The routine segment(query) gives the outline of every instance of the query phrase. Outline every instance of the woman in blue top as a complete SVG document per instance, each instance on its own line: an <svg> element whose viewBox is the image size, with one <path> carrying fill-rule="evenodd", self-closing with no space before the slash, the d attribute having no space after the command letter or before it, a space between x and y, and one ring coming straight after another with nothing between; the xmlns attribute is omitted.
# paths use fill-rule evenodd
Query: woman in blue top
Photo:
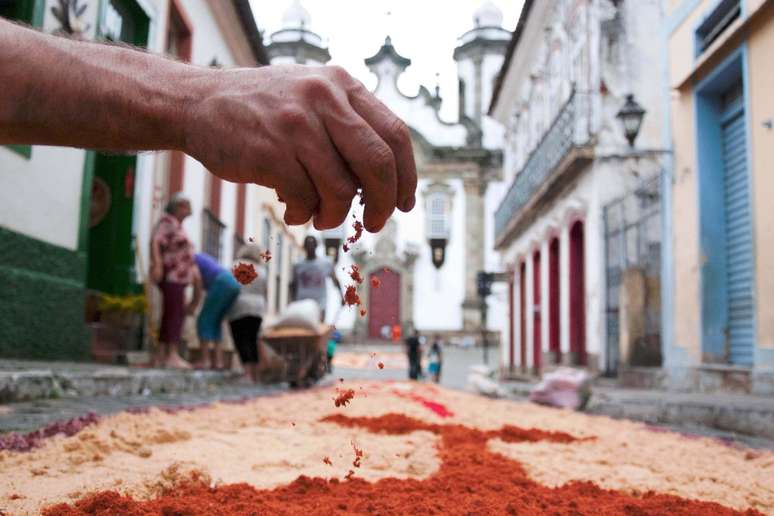
<svg viewBox="0 0 774 516"><path fill-rule="evenodd" d="M194 280L194 300L200 299L202 286L207 293L197 320L197 331L200 341L202 356L201 361L197 364L197 368L204 368L223 369L223 360L221 343L222 335L221 329L223 320L227 312L238 296L240 291L240 286L230 271L219 264L215 258L203 253L195 253L195 260L198 271ZM214 350L214 358L209 355Z"/></svg>

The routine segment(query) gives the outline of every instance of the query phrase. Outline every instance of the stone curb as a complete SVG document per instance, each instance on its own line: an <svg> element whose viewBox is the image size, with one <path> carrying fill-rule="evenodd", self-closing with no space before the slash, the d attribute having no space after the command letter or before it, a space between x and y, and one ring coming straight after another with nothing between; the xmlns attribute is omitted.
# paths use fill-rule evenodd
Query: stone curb
<svg viewBox="0 0 774 516"><path fill-rule="evenodd" d="M147 369L105 368L89 371L75 371L44 369L35 369L19 371L0 371L0 403L11 403L41 399L89 397L96 396L120 396L140 394L187 392L196 392L213 389L238 379L239 375L232 372L200 371L171 371Z"/></svg>
<svg viewBox="0 0 774 516"><path fill-rule="evenodd" d="M774 400L754 395L716 395L676 393L651 390L646 392L623 389L592 387L592 395L585 412L590 414L629 419L651 424L659 424L679 426L696 426L761 438L774 439ZM510 399L526 400L534 384L526 382L507 382L506 384Z"/></svg>

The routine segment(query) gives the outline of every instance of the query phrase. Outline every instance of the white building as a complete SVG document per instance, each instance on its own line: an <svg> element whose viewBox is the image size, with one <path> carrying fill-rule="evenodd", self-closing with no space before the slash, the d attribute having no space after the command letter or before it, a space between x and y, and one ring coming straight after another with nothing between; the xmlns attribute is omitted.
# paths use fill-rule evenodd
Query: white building
<svg viewBox="0 0 774 516"><path fill-rule="evenodd" d="M539 371L542 366L559 363L585 365L592 369L614 370L618 360L619 289L620 277L629 267L641 267L649 281L658 271L660 221L657 210L645 216L643 198L658 206L663 104L659 60L661 45L653 35L663 18L660 0L625 2L609 0L558 0L549 2L526 0L496 87L490 113L507 127L503 167L510 187L495 216L495 247L501 252L503 264L515 274L511 290L511 316L502 329L505 336L501 359L506 368ZM635 147L628 147L620 121L616 116L630 93L647 112ZM622 215L629 226L616 219L617 209L635 203L634 213ZM640 197L625 194L639 188Z"/></svg>
<svg viewBox="0 0 774 516"><path fill-rule="evenodd" d="M89 336L83 315L86 303L87 320L93 313L91 300L100 293L123 295L141 292L148 265L149 236L170 194L181 190L192 200L193 214L183 225L197 250L204 250L229 267L236 248L250 236L272 250L275 257L270 264L270 307L273 311L287 302L288 267L301 247L297 230L290 231L282 222L282 211L272 191L256 186L227 183L209 173L199 162L179 152L144 153L136 156L118 156L77 149L39 146L25 147L0 147L0 356L38 357L75 359L89 357ZM86 10L55 15L61 4L55 0L16 0L2 3L1 15L19 18L47 32L74 30L81 38L123 41L203 66L257 66L268 61L248 0L126 0L80 1Z"/></svg>

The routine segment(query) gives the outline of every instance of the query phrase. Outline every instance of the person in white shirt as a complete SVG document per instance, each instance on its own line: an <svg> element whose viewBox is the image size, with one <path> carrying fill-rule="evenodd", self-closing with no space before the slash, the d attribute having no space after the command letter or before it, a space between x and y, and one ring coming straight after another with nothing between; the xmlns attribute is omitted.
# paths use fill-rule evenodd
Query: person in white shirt
<svg viewBox="0 0 774 516"><path fill-rule="evenodd" d="M330 277L341 296L341 286L334 272L333 264L326 258L317 257L317 239L309 234L304 241L304 248L306 252L306 259L294 265L291 286L292 297L294 301L309 299L315 300L320 308L321 316L321 321L325 321L325 310L327 302L327 290L326 279ZM342 296L342 304L345 302Z"/></svg>

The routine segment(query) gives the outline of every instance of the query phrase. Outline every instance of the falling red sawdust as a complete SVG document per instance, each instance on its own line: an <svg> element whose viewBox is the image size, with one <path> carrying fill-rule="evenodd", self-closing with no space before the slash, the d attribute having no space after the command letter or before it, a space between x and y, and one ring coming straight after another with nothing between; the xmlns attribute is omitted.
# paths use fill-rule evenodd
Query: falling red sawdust
<svg viewBox="0 0 774 516"><path fill-rule="evenodd" d="M701 515L762 514L753 510L738 512L712 502L703 502L650 492L638 496L601 488L588 481L573 481L555 488L548 487L531 480L520 463L488 450L487 443L489 439L500 439L508 443L545 441L573 445L585 441L565 433L505 426L498 430L481 430L457 424L446 425L426 423L397 413L373 418L332 415L321 420L341 426L366 429L374 433L404 435L417 431L425 431L438 435L437 449L441 464L435 473L424 479L385 478L372 483L355 477L351 469L343 480L300 476L290 484L263 491L244 483L212 487L196 479L156 499L139 502L111 490L92 494L72 505L60 504L43 511L46 516L63 516L93 514L218 514L229 515L274 514L297 515L341 513L352 514L449 514L604 515L623 514L630 515L661 514L695 516Z"/></svg>
<svg viewBox="0 0 774 516"><path fill-rule="evenodd" d="M331 460L328 456L325 456L323 459L323 463L330 466L333 466L333 464Z"/></svg>
<svg viewBox="0 0 774 516"><path fill-rule="evenodd" d="M365 317L367 313L367 310L365 308L361 308L363 309L360 309L360 315L361 317Z"/></svg>
<svg viewBox="0 0 774 516"><path fill-rule="evenodd" d="M354 285L350 285L346 287L344 298L345 303L350 306L356 305L360 305L361 301L359 296Z"/></svg>
<svg viewBox="0 0 774 516"><path fill-rule="evenodd" d="M381 284L381 282L379 278L377 277L372 277L371 280L371 286L374 288L379 288Z"/></svg>
<svg viewBox="0 0 774 516"><path fill-rule="evenodd" d="M356 220L352 226L355 230L354 234L346 239L346 241L343 245L343 251L348 252L352 245L358 241L361 237L364 229L362 222Z"/></svg>
<svg viewBox="0 0 774 516"><path fill-rule="evenodd" d="M345 406L354 398L355 392L352 388L348 389L337 389L338 394L336 398L334 398L334 403L336 407Z"/></svg>
<svg viewBox="0 0 774 516"><path fill-rule="evenodd" d="M377 365L379 369L383 369L384 367L384 366L383 362L379 362Z"/></svg>
<svg viewBox="0 0 774 516"><path fill-rule="evenodd" d="M232 268L232 273L235 278L240 284L245 285L250 284L257 277L257 273L254 266L251 264L243 263L239 263Z"/></svg>
<svg viewBox="0 0 774 516"><path fill-rule="evenodd" d="M361 285L364 280L360 272L359 268L356 264L352 264L351 267L349 274L352 280L356 282L359 286L360 283Z"/></svg>
<svg viewBox="0 0 774 516"><path fill-rule="evenodd" d="M272 255L270 250L267 250L261 253L260 254L261 259L262 258L265 263L267 263L272 259Z"/></svg>
<svg viewBox="0 0 774 516"><path fill-rule="evenodd" d="M363 457L363 450L359 448L358 447L354 441L352 441L351 444L352 445L355 456L354 460L353 461L353 467L360 468L361 464L361 461Z"/></svg>

